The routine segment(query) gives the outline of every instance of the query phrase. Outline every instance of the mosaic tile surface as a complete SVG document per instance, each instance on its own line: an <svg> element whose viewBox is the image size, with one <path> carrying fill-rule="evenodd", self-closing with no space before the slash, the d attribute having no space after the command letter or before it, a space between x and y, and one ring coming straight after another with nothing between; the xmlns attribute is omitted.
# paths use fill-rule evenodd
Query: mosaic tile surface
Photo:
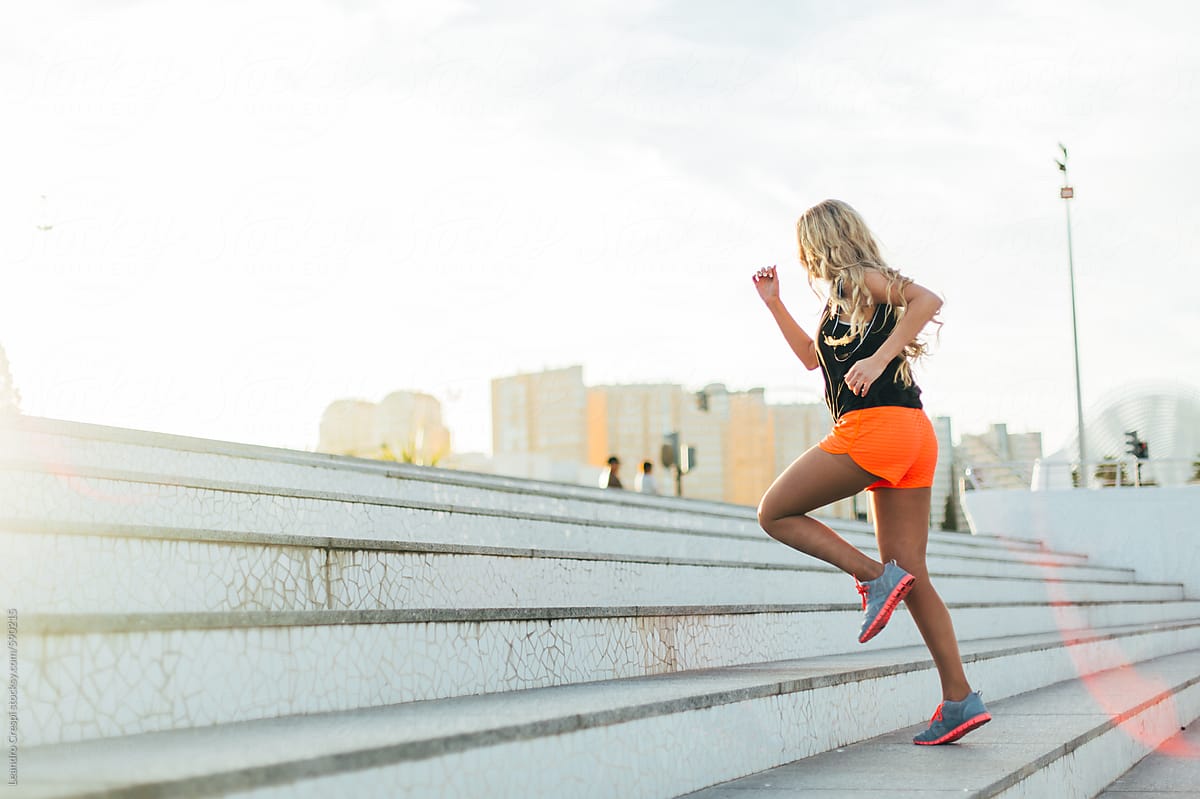
<svg viewBox="0 0 1200 799"><path fill-rule="evenodd" d="M577 487L555 485L550 487L569 496L555 496L530 487L542 485L499 477L453 473L450 479L475 482L480 485L462 485L416 479L403 479L335 466L322 458L321 465L307 465L104 441L65 439L47 434L15 433L0 428L0 452L8 442L10 450L47 464L60 474L69 475L78 467L126 470L153 474L197 476L217 481L385 497L396 501L409 500L447 504L462 508L485 507L527 515L544 514L623 524L649 525L691 532L715 532L757 540L762 535L751 509L711 503L694 503L699 509L689 510L689 505L656 508L653 503L636 507L614 502L605 493ZM1006 542L936 532L931 537L935 547L949 553L1020 558L1029 554L1028 542ZM873 535L868 525L852 522L838 522L840 530L858 545L871 545ZM1079 563L1079 556L1040 552L1037 558L1062 563ZM308 453L290 453L292 457L304 459ZM710 508L720 511L721 517L704 511ZM516 490L495 490L504 485ZM404 471L406 467L393 465L396 471Z"/></svg>
<svg viewBox="0 0 1200 799"><path fill-rule="evenodd" d="M72 740L265 717L550 686L843 652L849 613L829 613L807 620L803 630L786 623L786 615L588 619L478 623L425 623L165 631L28 637L22 644L24 708L22 733L30 743ZM1009 665L986 681L995 689L1015 694L1034 672L1046 678L1057 668L1058 680L1123 663L1200 645L1200 628L1130 637L1125 643L1100 641L1066 651L1062 647L1019 656L1015 662L1030 662L1031 673ZM912 631L895 636L894 646L916 642ZM996 664L987 660L972 671L985 673Z"/></svg>
<svg viewBox="0 0 1200 799"><path fill-rule="evenodd" d="M565 521L547 521L413 508L369 502L357 502L85 478L69 479L54 475L0 470L0 496L10 517L166 527L183 526L235 532L248 531L317 537L338 536L368 539L484 545L597 552L774 563L795 562L795 552L764 534L752 539L724 536L704 536L680 532L582 526ZM932 549L928 562L935 571L984 575L1036 577L1044 579L1118 579L1128 574L1103 568L1073 566L1053 567L946 556Z"/></svg>
<svg viewBox="0 0 1200 799"><path fill-rule="evenodd" d="M251 610L318 610L328 608L326 552L309 548L256 545L226 545L192 541L88 536L0 534L0 550L13 556L1 602L29 613L68 613Z"/></svg>
<svg viewBox="0 0 1200 799"><path fill-rule="evenodd" d="M505 744L424 760L316 778L284 786L274 786L238 793L243 798L321 797L343 793L366 797L439 795L451 797L490 796L664 797L680 795L741 776L728 765L736 763L744 775L758 772L914 723L929 698L923 676L906 675L890 680L869 681L649 719L528 742ZM1069 754L1027 782L999 795L1040 799L1050 796L1091 796L1148 750L1137 738L1117 732ZM749 786L728 794L715 789L698 795L792 796L785 790L755 789ZM1171 724L1177 718L1172 712L1150 712L1148 724ZM595 779L597 752L611 753L601 779ZM929 796L962 796L962 790L930 791ZM1187 700L1192 706L1200 702L1200 691L1191 691ZM817 790L812 797L832 795Z"/></svg>
<svg viewBox="0 0 1200 799"><path fill-rule="evenodd" d="M422 608L659 606L664 605L854 603L852 581L835 571L796 571L603 560L518 557L488 554L462 554L330 549L273 544L248 544L101 535L53 535L0 532L0 550L11 555L0 603L32 613L95 613L323 610L375 610ZM1135 598L1178 597L1178 589L1106 584L1055 584L962 577L937 577L935 582L947 602L998 603ZM1152 619L1198 615L1194 605L1179 604L1057 609L1054 614L1058 628L1109 626L1113 611Z"/></svg>
<svg viewBox="0 0 1200 799"><path fill-rule="evenodd" d="M96 613L179 611L260 611L464 607L808 601L852 601L842 575L809 572L800 586L794 574L759 571L749 592L742 570L326 548L319 543L330 536L794 564L798 555L759 531L749 508L742 519L611 500L583 489L545 496L520 481L463 478L458 484L389 477L382 473L25 433L0 429L0 458L34 458L52 469L25 471L0 462L0 503L5 517L311 537L315 546L12 532L0 528L0 546L17 560L0 598L23 612ZM857 628L857 610L824 612L242 627L111 633L23 634L20 646L22 743L27 746L488 692L501 692L842 652ZM272 788L254 795L415 795L433 785L439 795L480 795L472 774L489 774L488 795L529 795L531 776L510 767L517 758L538 758L535 791L552 795L665 795L736 776L703 753L722 747L753 771L896 727L896 718L927 718L936 678L921 672L640 721ZM1200 631L1186 629L1023 653L968 664L971 676L997 698L1103 668L1200 646ZM960 629L989 635L1195 617L1194 608L1178 602L1168 610L1156 605L1010 608L1000 616L982 607L955 612ZM1026 546L986 547L934 537L931 567L960 574L1029 576L1114 579L1123 573L1104 569L1026 565ZM226 490L83 476L84 467L163 475L186 474L221 481ZM886 632L889 647L920 640L903 613ZM580 769L599 751L611 760L602 786ZM264 485L326 494L302 498L247 489ZM536 514L604 521L605 527L528 517ZM404 501L452 506L452 511L402 507ZM861 544L869 534L856 527L848 535ZM471 513L481 506L510 515ZM1047 556L1073 565L1073 556Z"/></svg>

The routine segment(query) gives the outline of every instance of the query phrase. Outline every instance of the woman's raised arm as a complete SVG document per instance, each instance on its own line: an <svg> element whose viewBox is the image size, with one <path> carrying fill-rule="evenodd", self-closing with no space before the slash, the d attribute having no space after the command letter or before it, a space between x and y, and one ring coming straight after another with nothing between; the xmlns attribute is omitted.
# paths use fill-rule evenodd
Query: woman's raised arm
<svg viewBox="0 0 1200 799"><path fill-rule="evenodd" d="M758 293L771 312L785 339L793 351L808 370L813 370L820 366L814 341L802 329L784 306L779 295L779 281L775 265L757 271L753 278Z"/></svg>

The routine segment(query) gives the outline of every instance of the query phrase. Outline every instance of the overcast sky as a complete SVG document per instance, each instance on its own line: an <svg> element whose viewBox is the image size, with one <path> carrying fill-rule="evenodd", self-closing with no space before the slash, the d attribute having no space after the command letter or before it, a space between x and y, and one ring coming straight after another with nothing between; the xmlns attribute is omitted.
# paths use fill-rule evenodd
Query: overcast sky
<svg viewBox="0 0 1200 799"><path fill-rule="evenodd" d="M305 449L315 447L321 411L337 398L380 399L395 389L425 390L441 398L457 451L490 449L490 378L581 362L588 384L654 381L767 388L774 401L820 400L820 377L795 361L749 280L760 265L779 264L784 300L810 331L819 308L795 260L794 220L805 208L830 196L852 203L874 229L891 264L946 297L937 353L917 370L929 413L953 416L956 435L998 422L1046 433L1048 451L1066 439L1075 420L1066 230L1055 144L1067 142L1076 197L1072 207L1085 406L1129 381L1162 378L1196 386L1200 364L1196 139L1200 108L1200 11L1190 2L758 2L389 2L199 2L30 2L9 7L0 35L0 108L5 119L0 180L0 337L28 414Z"/></svg>

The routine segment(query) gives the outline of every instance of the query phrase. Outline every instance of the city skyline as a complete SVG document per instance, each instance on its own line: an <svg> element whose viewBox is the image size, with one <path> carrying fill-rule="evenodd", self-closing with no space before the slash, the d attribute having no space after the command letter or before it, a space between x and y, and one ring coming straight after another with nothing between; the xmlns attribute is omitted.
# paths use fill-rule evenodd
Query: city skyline
<svg viewBox="0 0 1200 799"><path fill-rule="evenodd" d="M754 292L749 276L762 265L778 263L785 302L810 331L819 306L796 262L792 227L801 210L832 195L862 211L892 264L946 298L935 354L916 370L929 413L953 418L957 437L1002 421L1015 431L1040 430L1051 453L1072 436L1074 404L1065 226L1054 159L1060 139L1070 148L1084 410L1126 383L1161 378L1197 385L1200 342L1188 332L1195 310L1197 160L1190 146L1200 107L1200 56L1187 41L1200 12L1187 3L1154 3L1135 14L1113 4L1012 2L986 9L871 3L844 9L808 4L759 6L754 14L711 5L608 2L577 9L463 3L310 2L126 5L95 9L61 1L20 8L0 35L0 103L11 120L0 212L6 291L0 293L0 339L27 414L311 450L322 410L337 398L380 400L393 390L425 390L441 400L459 451L490 450L489 381L496 376L582 363L589 384L673 383L767 389L768 399L821 400L820 378L796 362Z"/></svg>

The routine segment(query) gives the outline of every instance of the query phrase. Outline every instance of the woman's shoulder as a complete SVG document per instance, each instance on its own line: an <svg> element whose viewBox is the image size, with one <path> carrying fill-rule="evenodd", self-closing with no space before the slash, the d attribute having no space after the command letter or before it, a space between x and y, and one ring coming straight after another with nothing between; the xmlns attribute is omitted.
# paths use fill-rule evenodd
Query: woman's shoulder
<svg viewBox="0 0 1200 799"><path fill-rule="evenodd" d="M892 306L901 304L903 300L902 291L906 280L897 273L890 275L881 270L874 268L869 268L864 270L863 282L873 303L877 305Z"/></svg>

